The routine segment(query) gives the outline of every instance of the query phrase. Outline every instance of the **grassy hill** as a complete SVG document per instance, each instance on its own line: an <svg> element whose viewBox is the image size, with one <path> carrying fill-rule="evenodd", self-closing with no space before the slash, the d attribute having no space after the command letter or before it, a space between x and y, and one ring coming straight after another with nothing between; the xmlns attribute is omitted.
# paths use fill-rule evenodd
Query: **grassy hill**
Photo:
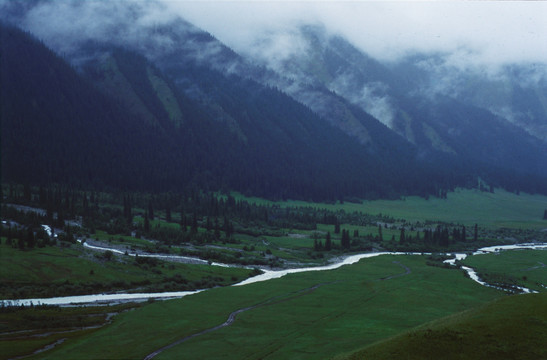
<svg viewBox="0 0 547 360"><path fill-rule="evenodd" d="M350 355L337 357L336 360L381 359L537 359L547 358L547 348L544 343L547 336L547 294L536 294L518 295L501 298L478 308L460 313L438 320L429 323L385 341L369 346Z"/></svg>
<svg viewBox="0 0 547 360"><path fill-rule="evenodd" d="M247 359L308 359L329 358L346 351L390 337L426 322L484 304L503 295L501 291L480 286L466 277L456 269L444 269L426 265L426 258L421 256L380 256L332 271L299 273L270 281L243 286L218 288L173 301L160 301L116 317L112 324L80 339L70 339L52 351L42 354L41 358L62 359L84 354L86 358L143 358L151 352L188 336L212 328L225 322L230 314L240 309L249 309L238 314L232 325L193 338L169 349L159 355L158 359L208 358Z"/></svg>

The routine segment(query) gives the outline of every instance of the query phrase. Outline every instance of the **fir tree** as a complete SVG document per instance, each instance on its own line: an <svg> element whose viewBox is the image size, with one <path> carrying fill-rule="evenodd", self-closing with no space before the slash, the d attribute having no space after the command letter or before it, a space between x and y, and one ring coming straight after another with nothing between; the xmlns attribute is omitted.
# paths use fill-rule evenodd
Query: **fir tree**
<svg viewBox="0 0 547 360"><path fill-rule="evenodd" d="M380 225L378 225L378 231L379 241L382 242L383 242L382 226Z"/></svg>
<svg viewBox="0 0 547 360"><path fill-rule="evenodd" d="M346 249L350 247L350 243L349 230L342 230L341 246Z"/></svg>
<svg viewBox="0 0 547 360"><path fill-rule="evenodd" d="M197 233L198 229L197 215L194 213L193 215L191 228L191 232L193 233Z"/></svg>
<svg viewBox="0 0 547 360"><path fill-rule="evenodd" d="M148 212L145 212L144 221L144 232L147 233L150 231L150 225L149 216Z"/></svg>
<svg viewBox="0 0 547 360"><path fill-rule="evenodd" d="M152 202L153 201L149 200L148 205L148 218L151 220L155 219L154 218L154 212L152 204Z"/></svg>
<svg viewBox="0 0 547 360"><path fill-rule="evenodd" d="M215 218L214 225L214 236L216 239L220 239L220 228L218 218Z"/></svg>
<svg viewBox="0 0 547 360"><path fill-rule="evenodd" d="M330 232L327 232L325 244L325 249L326 251L330 251L332 248L332 243L331 236Z"/></svg>
<svg viewBox="0 0 547 360"><path fill-rule="evenodd" d="M171 222L172 221L171 208L169 204L169 202L166 207L166 220L167 222Z"/></svg>

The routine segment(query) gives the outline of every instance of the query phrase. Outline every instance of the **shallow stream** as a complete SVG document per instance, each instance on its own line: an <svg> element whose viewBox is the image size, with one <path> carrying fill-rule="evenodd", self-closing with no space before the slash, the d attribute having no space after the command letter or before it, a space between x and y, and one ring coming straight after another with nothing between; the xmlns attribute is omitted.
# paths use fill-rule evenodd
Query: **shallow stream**
<svg viewBox="0 0 547 360"><path fill-rule="evenodd" d="M144 301L148 299L160 299L179 298L208 290L206 289L191 291L148 293L130 293L98 294L49 298L24 299L0 300L0 304L5 306L14 305L37 305L41 304L48 305L93 304L106 304L127 301ZM310 267L279 270L266 270L261 274L247 279L231 286L242 286L253 283L265 281L282 277L288 274L312 271L323 271L336 269L342 266L356 263L362 259L385 255L430 255L426 253L380 252L351 255L335 263L323 266ZM526 249L547 250L547 243L529 243L525 244L503 245L486 247L476 250L471 256L491 253L506 250ZM138 256L154 257L166 259L182 258L198 263L209 263L204 260L196 258L172 255L144 254ZM473 268L462 266L471 279L482 285L502 290L509 290L488 284L480 279ZM456 261L465 259L469 255L464 253L449 253L453 258L443 262L456 266ZM125 252L115 249L84 244L85 247L95 250L105 251L109 250L114 253L125 254ZM513 290L525 293L536 292L522 287L514 287ZM234 266L220 263L211 263L212 266ZM127 253L131 256L136 256L136 253Z"/></svg>

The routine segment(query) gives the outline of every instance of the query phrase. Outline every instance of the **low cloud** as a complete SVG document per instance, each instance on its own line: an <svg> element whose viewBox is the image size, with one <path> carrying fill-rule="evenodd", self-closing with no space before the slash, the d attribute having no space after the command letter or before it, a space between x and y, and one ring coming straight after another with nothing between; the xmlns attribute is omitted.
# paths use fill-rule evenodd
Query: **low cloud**
<svg viewBox="0 0 547 360"><path fill-rule="evenodd" d="M380 82L369 82L364 85L357 84L353 81L354 77L350 74L343 74L338 76L328 85L329 89L341 95L354 104L358 106L390 128L393 126L393 120L397 111L393 105L389 95L389 89L387 85Z"/></svg>
<svg viewBox="0 0 547 360"><path fill-rule="evenodd" d="M259 49L266 55L279 59L303 50L294 34L297 28L305 24L322 24L332 35L341 35L370 56L383 61L397 61L412 53L449 53L452 66L464 67L470 64L497 65L526 62L547 64L547 52L544 45L547 41L547 2L485 2L481 1L427 2L404 1L396 2L364 1L345 2L331 1L200 1L148 0L77 1L73 0L36 1L34 6L25 0L0 0L0 11L15 7L30 8L20 19L20 26L36 35L61 52L70 52L75 38L85 38L98 41L109 39L121 43L138 42L144 32L171 22L179 16L210 33L235 50L244 54L254 54ZM154 39L163 46L172 46L171 39L158 33Z"/></svg>
<svg viewBox="0 0 547 360"><path fill-rule="evenodd" d="M460 66L471 63L494 65L524 62L534 62L547 63L547 52L543 44L547 42L547 23L544 18L547 11L547 2L417 2L384 2L372 1L344 2L324 1L282 2L259 1L249 2L227 1L177 1L161 0L166 6L198 26L208 31L237 51L245 53L260 39L270 37L274 34L287 34L290 30L303 24L324 24L329 31L343 36L364 52L382 61L395 61L413 53L454 53L453 64Z"/></svg>

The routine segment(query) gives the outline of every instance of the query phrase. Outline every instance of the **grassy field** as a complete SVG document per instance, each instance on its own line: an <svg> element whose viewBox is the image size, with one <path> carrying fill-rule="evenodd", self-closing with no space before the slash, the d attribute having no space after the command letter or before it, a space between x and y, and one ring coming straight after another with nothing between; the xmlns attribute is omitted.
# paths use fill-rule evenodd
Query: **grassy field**
<svg viewBox="0 0 547 360"><path fill-rule="evenodd" d="M178 300L157 301L116 316L111 324L101 328L63 335L59 333L24 340L0 339L0 358L28 354L46 345L66 339L52 350L39 354L33 358L70 359L111 359L142 358L151 352L184 337L221 324L236 310L248 307L253 308L239 314L232 325L189 340L160 354L157 359L213 358L240 359L306 359L329 358L374 344L382 344L388 338L401 339L416 330L415 340L425 341L433 330L440 337L439 352L443 342L469 342L470 346L481 347L466 337L477 333L489 321L494 321L498 307L480 307L505 295L502 291L480 286L464 276L462 271L425 265L427 258L420 256L380 256L332 271L294 274L280 279L238 287L216 288ZM136 265L135 258L123 256L104 257L103 253L90 251L77 244L69 247L49 247L24 251L7 246L3 237L0 247L0 298L53 296L90 293L126 289L164 291L204 288L233 283L249 276L250 270L162 262ZM411 222L430 220L465 224L494 229L505 227L517 230L491 230L493 241L529 231L534 237L547 227L547 220L540 220L547 205L546 196L517 195L498 190L494 194L472 190L459 190L448 194L448 199L424 199L411 197L395 201L380 200L361 203L314 204L290 201L277 203L282 206L306 206L351 212L380 213ZM204 244L199 250L268 259L277 256L291 263L322 263L327 256L339 256L341 251L313 252L315 230L278 229L280 236L236 234L234 242ZM547 285L546 251L508 251L503 253L469 257L464 264L474 267L487 280L521 285L540 291L547 291L542 285ZM113 235L97 230L92 238L107 244L140 248L155 244L149 241L122 235ZM374 236L378 234L378 227L342 224L342 229ZM333 234L333 225L317 224L319 241L329 231L335 244L340 244L340 234ZM384 243L393 237L398 241L400 230L383 228ZM450 315L449 321L461 327L453 331L444 323L428 323ZM155 219L150 226L179 228L178 224ZM525 325L541 333L546 320L540 316L537 323ZM474 326L467 314L479 317L484 309L485 323L477 322ZM11 317L0 318L2 324L18 323ZM250 202L267 203L264 199L244 198ZM507 316L519 317L518 309L512 309ZM503 344L492 340L492 352ZM539 304L545 308L545 297L538 297ZM508 302L505 307L516 306L517 302ZM465 325L475 329L466 334ZM530 346L537 340L530 336ZM487 336L481 340L489 346Z"/></svg>
<svg viewBox="0 0 547 360"><path fill-rule="evenodd" d="M148 240L125 235L110 235L105 232L106 231L96 230L94 234L89 237L99 241L107 242L108 244L119 245L124 245L129 249L137 247L142 247L153 246L154 244L152 241Z"/></svg>
<svg viewBox="0 0 547 360"><path fill-rule="evenodd" d="M547 347L544 342L547 337L547 294L538 294L516 295L502 298L477 308L434 321L385 341L380 342L349 355L337 357L337 360L387 359L406 359L410 360L437 359L525 359L535 360L547 358Z"/></svg>
<svg viewBox="0 0 547 360"><path fill-rule="evenodd" d="M119 315L112 324L82 339L69 340L39 358L63 359L80 358L94 359L107 357L115 359L142 358L152 351L186 336L223 323L231 312L254 305L259 306L238 315L233 325L190 340L159 354L158 359L233 358L264 359L306 359L327 358L397 334L429 321L483 304L504 295L500 291L480 286L467 278L458 270L427 266L423 256L382 256L364 260L357 264L326 272L310 272L290 275L279 279L237 287L217 288L178 300L157 302L131 312Z"/></svg>
<svg viewBox="0 0 547 360"><path fill-rule="evenodd" d="M500 283L523 286L538 291L547 292L547 251L541 250L516 250L514 251L504 251L497 253L480 255L469 257L462 262L466 265L473 267L479 274L482 279L489 283Z"/></svg>
<svg viewBox="0 0 547 360"><path fill-rule="evenodd" d="M476 190L458 189L454 192L448 193L447 199L433 198L426 199L418 197L408 197L402 200L385 200L365 201L361 204L347 202L332 204L307 203L302 201L286 201L278 203L283 206L309 206L333 210L358 211L373 214L388 214L395 218L402 219L412 222L427 220L461 223L467 225L479 224L483 226L519 228L524 226L530 228L538 229L547 228L547 221L542 220L544 211L547 207L547 196L524 194L517 195L497 188L495 193L483 192ZM233 194L236 198L259 204L264 203L273 203L259 198L246 198L239 194Z"/></svg>
<svg viewBox="0 0 547 360"><path fill-rule="evenodd" d="M112 306L86 307L70 307L66 308L50 307L4 308L0 309L0 359L8 359L26 355L40 350L53 343L71 338L83 337L108 323L112 315L140 306L137 304L124 304Z"/></svg>
<svg viewBox="0 0 547 360"><path fill-rule="evenodd" d="M81 245L73 245L69 248L49 247L24 251L7 246L4 239L0 247L0 298L5 299L21 297L44 297L79 294L90 294L104 291L148 287L152 286L156 289L167 291L174 290L185 290L184 287L198 286L200 288L235 283L249 276L250 271L245 269L231 268L203 265L195 265L158 261L154 267L148 264L137 265L134 257L114 256L109 261L99 253L84 249Z"/></svg>

